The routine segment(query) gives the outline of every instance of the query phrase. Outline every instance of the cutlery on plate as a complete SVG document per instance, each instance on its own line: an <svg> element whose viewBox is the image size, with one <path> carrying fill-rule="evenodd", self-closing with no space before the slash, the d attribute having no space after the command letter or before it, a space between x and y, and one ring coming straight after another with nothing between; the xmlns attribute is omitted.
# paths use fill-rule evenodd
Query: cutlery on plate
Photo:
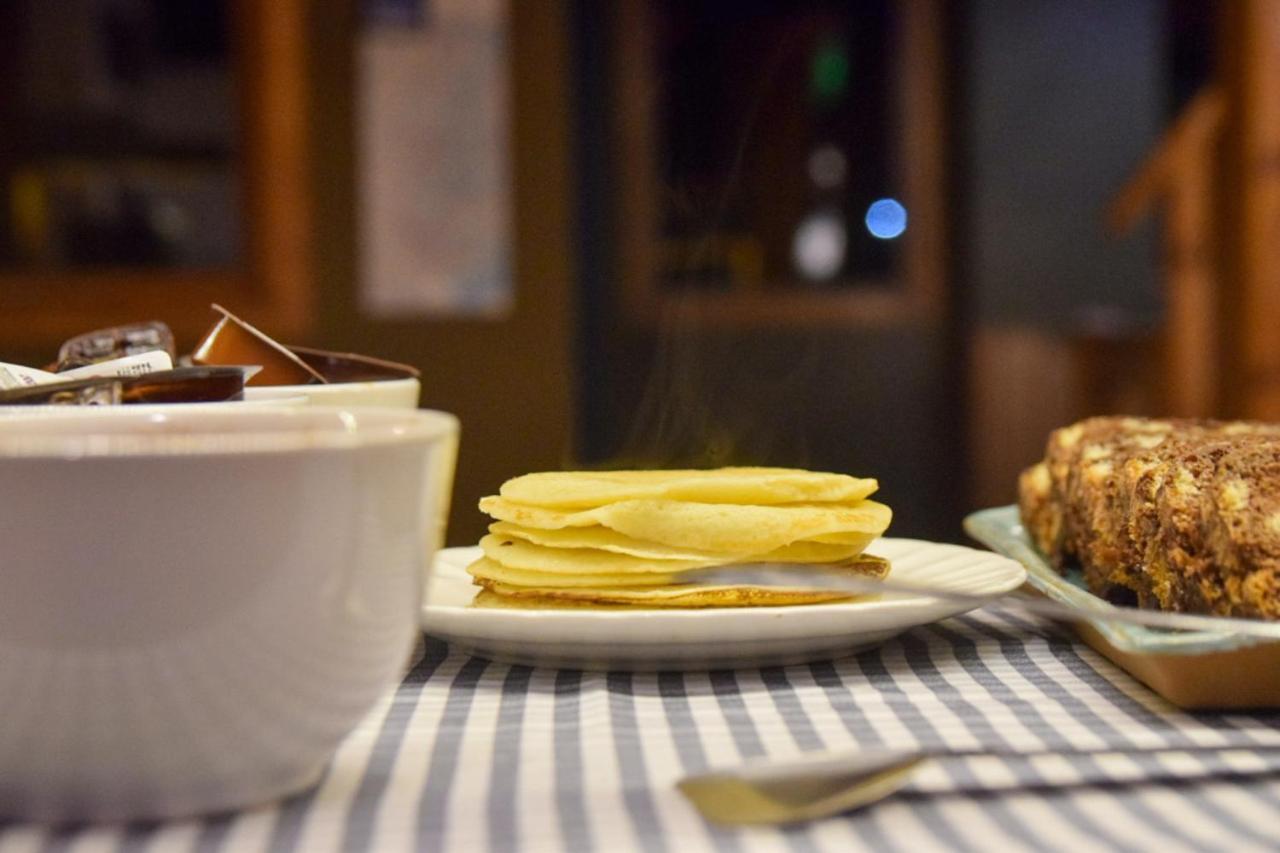
<svg viewBox="0 0 1280 853"><path fill-rule="evenodd" d="M1031 758L1053 756L1214 753L1248 755L1279 750L1277 746L1252 747L1195 745L1189 746L1149 748L1110 748L1021 751L1008 748L953 749L944 747L875 748L823 753L791 759L754 761L734 768L715 770L682 779L677 786L706 819L724 825L778 825L818 819L872 805L900 790L929 758L994 756ZM1274 765L1263 763L1253 767L1232 767L1228 772L1234 776L1279 772Z"/></svg>
<svg viewBox="0 0 1280 853"><path fill-rule="evenodd" d="M1087 609L1059 603L1051 600L1020 596L975 594L952 591L940 586L928 586L856 575L839 566L818 566L807 564L758 562L721 565L688 570L681 575L691 582L706 585L728 585L831 589L857 594L900 594L926 597L970 606L1012 608L1060 621L1076 622L1082 620L1123 623L1170 630L1214 632L1280 640L1280 623L1253 619L1146 610L1116 606L1101 600Z"/></svg>

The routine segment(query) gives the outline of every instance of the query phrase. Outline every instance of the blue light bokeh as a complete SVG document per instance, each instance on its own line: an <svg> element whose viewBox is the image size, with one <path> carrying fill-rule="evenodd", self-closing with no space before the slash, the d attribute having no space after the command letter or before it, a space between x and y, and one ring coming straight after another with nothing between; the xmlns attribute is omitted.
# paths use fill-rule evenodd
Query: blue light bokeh
<svg viewBox="0 0 1280 853"><path fill-rule="evenodd" d="M908 220L906 208L894 198L883 198L874 202L868 207L865 219L865 223L868 230L874 237L887 240L896 238L905 232Z"/></svg>

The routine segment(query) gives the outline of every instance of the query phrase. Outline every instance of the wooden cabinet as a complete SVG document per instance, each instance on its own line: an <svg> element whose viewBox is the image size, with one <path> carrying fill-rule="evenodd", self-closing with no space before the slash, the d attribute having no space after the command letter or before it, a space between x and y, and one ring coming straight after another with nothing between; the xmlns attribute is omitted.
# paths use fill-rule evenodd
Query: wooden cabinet
<svg viewBox="0 0 1280 853"><path fill-rule="evenodd" d="M23 68L27 56L45 57L55 47L40 42L54 29L39 27L37 3L6 4L0 34L7 79L20 81L0 103L6 129L0 151L0 195L6 198L7 249L0 258L0 351L46 352L74 333L127 321L161 319L170 324L181 342L190 343L210 325L209 303L216 301L257 320L284 339L305 339L312 325L313 275L310 244L313 218L308 123L306 4L299 0L212 0L206 3L179 3L183 14L208 13L225 25L231 139L224 150L209 151L196 144L151 150L128 134L116 148L114 135L100 131L101 121L46 109L51 119L39 117L41 104L30 101L41 89L32 76L51 74L44 59ZM22 253L21 239L38 242L54 227L49 174L104 174L111 188L119 188L121 171L164 175L174 162L182 175L225 159L234 178L232 220L239 231L233 256L221 261L147 259L145 263L72 252ZM140 61L128 37L131 23L106 17L107 4L78 0L61 7L61 14L88 16L85 31L94 39L95 26L108 44L85 47L85 55L134 80L141 72L129 64ZM115 104L131 92L103 92L89 79L91 107ZM222 108L221 104L194 104L178 90L179 105L189 113ZM204 212L196 202L184 214L197 237ZM132 7L158 15L164 4L138 4ZM83 237L73 229L61 238L74 244ZM65 23L55 28L59 38L76 27ZM152 112L164 118L164 104ZM57 131L50 143L49 121Z"/></svg>
<svg viewBox="0 0 1280 853"><path fill-rule="evenodd" d="M655 3L624 0L612 18L612 135L616 178L614 220L621 309L629 320L648 327L675 313L711 327L881 327L940 320L944 301L945 136L943 15L939 3L886 1L857 8L814 0L792 4ZM831 228L843 258L829 271L806 276L800 256L808 225ZM899 239L880 240L864 232L863 217L879 194L909 211L909 226ZM838 174L822 176L824 156Z"/></svg>

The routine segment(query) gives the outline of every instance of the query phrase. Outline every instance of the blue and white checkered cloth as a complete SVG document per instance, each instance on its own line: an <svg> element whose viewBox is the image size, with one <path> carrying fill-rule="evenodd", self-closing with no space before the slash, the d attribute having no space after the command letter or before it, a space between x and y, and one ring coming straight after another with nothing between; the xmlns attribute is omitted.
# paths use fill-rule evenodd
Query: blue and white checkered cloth
<svg viewBox="0 0 1280 853"><path fill-rule="evenodd" d="M433 639L405 679L344 742L319 787L287 801L254 810L186 822L58 830L16 824L0 827L0 851L62 851L623 851L1020 850L1280 850L1280 713L1182 713L1054 626L980 611L911 631L877 649L844 659L790 667L696 673L595 673L508 666L466 656ZM953 758L929 764L903 792L860 812L786 829L721 829L704 822L673 786L686 774L751 758L887 744L1030 751L1115 748L1118 755ZM1198 749L1187 753L1141 753L1154 747Z"/></svg>

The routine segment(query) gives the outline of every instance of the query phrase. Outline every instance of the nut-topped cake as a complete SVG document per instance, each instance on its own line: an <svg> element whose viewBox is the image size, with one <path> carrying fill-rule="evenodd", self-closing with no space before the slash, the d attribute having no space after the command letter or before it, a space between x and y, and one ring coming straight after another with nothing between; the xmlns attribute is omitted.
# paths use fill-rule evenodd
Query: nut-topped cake
<svg viewBox="0 0 1280 853"><path fill-rule="evenodd" d="M1044 460L1023 472L1018 487L1023 522L1036 545L1059 569L1078 564L1090 592L1118 603L1134 603L1147 608L1280 619L1280 426L1257 423L1098 417L1057 430L1050 435Z"/></svg>

